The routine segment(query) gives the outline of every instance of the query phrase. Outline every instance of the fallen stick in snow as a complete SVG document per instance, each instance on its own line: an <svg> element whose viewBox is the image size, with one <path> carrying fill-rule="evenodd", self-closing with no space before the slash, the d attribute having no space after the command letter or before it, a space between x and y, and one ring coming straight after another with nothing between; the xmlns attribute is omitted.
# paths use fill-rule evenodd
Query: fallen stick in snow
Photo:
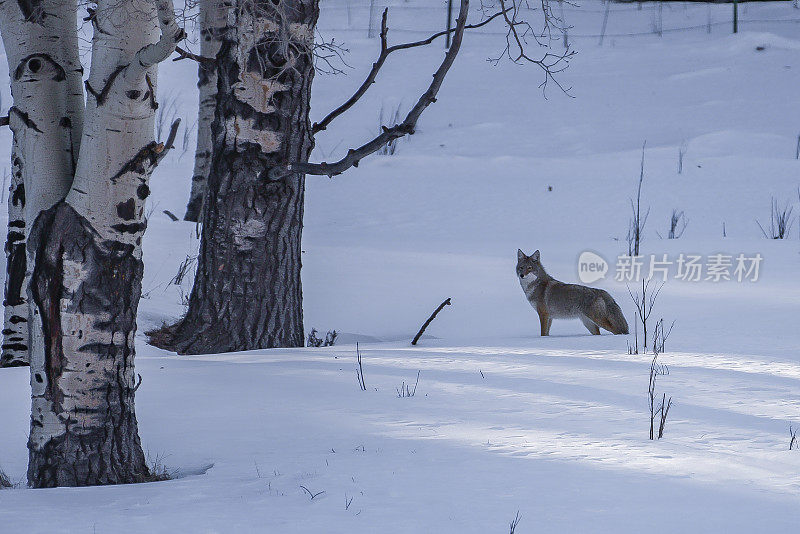
<svg viewBox="0 0 800 534"><path fill-rule="evenodd" d="M420 329L412 341L411 345L416 345L418 341L423 334L426 329L429 325L435 318L440 311L447 305L451 305L451 298L447 298L444 302L442 302L429 318L425 322Z"/></svg>

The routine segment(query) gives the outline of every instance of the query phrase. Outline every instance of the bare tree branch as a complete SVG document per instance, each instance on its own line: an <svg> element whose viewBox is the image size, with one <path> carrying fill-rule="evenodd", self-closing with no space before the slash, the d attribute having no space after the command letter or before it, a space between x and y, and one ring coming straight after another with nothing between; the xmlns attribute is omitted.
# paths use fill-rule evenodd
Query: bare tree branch
<svg viewBox="0 0 800 534"><path fill-rule="evenodd" d="M336 42L335 38L327 40L317 31L319 38L313 45L313 54L315 65L315 71L332 75L341 74L345 72L341 67L335 63L339 63L348 68L352 68L345 60L345 54L349 53L349 49L345 48L343 45Z"/></svg>
<svg viewBox="0 0 800 534"><path fill-rule="evenodd" d="M541 35L537 34L528 22L518 18L521 5L520 0L498 0L508 29L505 48L500 56L489 60L496 64L502 57L506 57L515 63L530 63L539 66L545 74L545 78L540 86L544 92L549 81L553 81L563 93L569 94L569 89L562 86L555 76L567 68L570 58L576 53L567 48L561 53L545 52L539 60L531 57L527 51L528 39L532 38L539 47L550 48L548 43L543 43L541 39L547 37L548 42L553 40L551 26L555 25L559 30L563 32L562 22L553 14L549 4L549 0L541 0L544 28Z"/></svg>
<svg viewBox="0 0 800 534"><path fill-rule="evenodd" d="M451 305L451 298L447 298L446 300L442 302L425 322L411 342L412 345L416 345L419 340L424 333L426 329L430 324L436 317L441 310L446 306Z"/></svg>
<svg viewBox="0 0 800 534"><path fill-rule="evenodd" d="M173 52L177 44L187 36L184 30L177 25L172 0L156 0L158 19L161 30L161 37L158 42L146 46L137 52L132 62L126 68L123 76L128 79L134 79L138 76L144 75L147 69L167 59Z"/></svg>
<svg viewBox="0 0 800 534"><path fill-rule="evenodd" d="M202 55L195 54L184 49L179 46L175 46L175 52L179 54L179 57L173 59L173 61L179 61L185 59L191 59L199 63L202 63L208 65L215 65L215 58L200 56Z"/></svg>
<svg viewBox="0 0 800 534"><path fill-rule="evenodd" d="M359 148L349 150L346 156L337 162L329 164L324 162L318 164L301 162L290 163L284 167L278 166L270 170L269 179L277 181L290 174L297 173L332 176L340 174L350 168L358 165L361 159L377 151L383 146L394 139L413 134L419 118L428 106L436 101L436 97L447 73L453 64L462 44L469 8L469 0L462 0L452 43L441 64L433 76L433 80L426 92L422 94L416 104L407 115L402 123L389 127L383 127L383 132L375 138Z"/></svg>
<svg viewBox="0 0 800 534"><path fill-rule="evenodd" d="M374 63L366 79L353 95L343 104L331 112L322 120L312 126L312 135L325 130L333 120L348 110L366 93L370 86L374 84L378 73L384 64L388 56L395 51L428 45L438 38L456 31L458 29L445 30L432 35L427 39L388 47L388 26L387 22L388 8L383 11L380 37L381 43L381 49L379 57ZM498 12L478 24L466 25L464 29L475 29L486 25L498 17L503 16L504 12Z"/></svg>

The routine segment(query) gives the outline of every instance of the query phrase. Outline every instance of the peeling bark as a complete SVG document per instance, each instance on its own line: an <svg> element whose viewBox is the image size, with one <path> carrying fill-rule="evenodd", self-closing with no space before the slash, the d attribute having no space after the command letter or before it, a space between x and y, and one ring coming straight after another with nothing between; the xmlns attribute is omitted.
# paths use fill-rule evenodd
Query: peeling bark
<svg viewBox="0 0 800 534"><path fill-rule="evenodd" d="M200 219L211 163L213 141L211 127L216 109L217 78L215 62L200 62L198 64L199 106L197 124L197 140L194 169L190 197L184 217L186 221L198 222ZM206 58L216 58L221 46L221 37L225 24L225 9L223 3L218 0L200 0L201 46L200 56Z"/></svg>
<svg viewBox="0 0 800 534"><path fill-rule="evenodd" d="M5 312L4 337L0 366L25 364L28 360L31 343L28 325L31 313L26 297L32 263L32 257L24 257L30 222L63 198L71 184L81 136L83 105L82 70L78 54L76 12L78 3L74 0L19 0L0 2L0 29L9 65L13 105L9 115L9 125L13 132L12 163L12 187L9 199L9 229L6 247L7 261L7 281L5 291Z"/></svg>
<svg viewBox="0 0 800 534"><path fill-rule="evenodd" d="M267 182L264 178L270 169L287 161L307 161L313 145L309 115L311 85L313 78L313 35L319 11L318 0L254 1L255 8L229 7L217 62L219 91L213 128L214 140L213 161L202 220L203 231L197 273L186 317L169 332L167 345L181 353L221 352L273 347L302 346L304 340L302 315L301 260L301 241L305 176L296 173L282 182Z"/></svg>

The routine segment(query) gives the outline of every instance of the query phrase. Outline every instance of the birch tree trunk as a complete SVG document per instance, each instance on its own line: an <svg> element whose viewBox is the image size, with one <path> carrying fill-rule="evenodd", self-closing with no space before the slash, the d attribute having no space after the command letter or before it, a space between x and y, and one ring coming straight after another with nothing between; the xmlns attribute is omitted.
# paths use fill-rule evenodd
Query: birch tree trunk
<svg viewBox="0 0 800 534"><path fill-rule="evenodd" d="M198 69L199 106L197 124L197 141L194 170L190 197L183 220L195 222L199 221L211 166L213 140L211 128L216 106L217 84L216 64L200 61ZM220 0L200 0L201 46L200 56L204 58L216 58L221 46L221 35L225 25L225 8Z"/></svg>
<svg viewBox="0 0 800 534"><path fill-rule="evenodd" d="M9 230L6 244L7 272L4 300L5 308L4 338L0 366L26 365L28 361L30 313L26 299L32 261L25 253L30 226L39 214L64 198L72 182L80 141L83 117L82 67L79 59L75 0L7 0L0 3L0 28L9 65L13 105L9 113L9 125L13 131L11 192L9 196Z"/></svg>
<svg viewBox="0 0 800 534"><path fill-rule="evenodd" d="M12 172L8 200L8 229L5 247L6 259L6 277L4 289L4 321L2 351L0 358L0 367L14 367L28 365L29 361L28 318L29 319L26 285L26 227L24 214L25 192L21 168L21 159L16 156L18 150L16 139L12 143Z"/></svg>
<svg viewBox="0 0 800 534"><path fill-rule="evenodd" d="M144 203L149 193L148 178L166 148L154 141L156 65L170 55L183 32L176 26L171 0L99 0L91 20L95 26L83 138L74 180L65 200L43 213L35 222L28 248L36 254L29 296L37 310L32 319L31 360L32 405L28 483L35 487L76 486L146 481L150 476L140 442L134 407L134 340L143 266L141 259L141 239L145 229ZM174 126L168 144L174 139Z"/></svg>
<svg viewBox="0 0 800 534"><path fill-rule="evenodd" d="M197 273L186 317L172 331L172 348L183 353L222 352L257 348L301 346L304 341L300 271L304 189L304 174L295 174L281 181L268 180L270 168L291 161L307 161L313 146L309 116L313 63L313 38L319 11L318 0L291 0L269 1L242 0L228 9L221 50L217 56L219 92L213 129L214 155L202 220L203 231Z"/></svg>

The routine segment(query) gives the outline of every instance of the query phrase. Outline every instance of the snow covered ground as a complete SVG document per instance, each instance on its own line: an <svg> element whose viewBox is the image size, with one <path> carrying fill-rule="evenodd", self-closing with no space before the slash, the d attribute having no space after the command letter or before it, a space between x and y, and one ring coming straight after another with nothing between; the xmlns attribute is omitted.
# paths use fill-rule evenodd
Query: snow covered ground
<svg viewBox="0 0 800 534"><path fill-rule="evenodd" d="M543 100L536 67L486 62L504 46L498 25L470 35L434 106L423 116L417 136L400 142L395 156L374 156L340 178L308 178L304 267L306 327L344 332L337 347L181 357L138 343L137 364L144 381L136 396L143 447L177 476L168 482L119 487L0 491L0 531L16 532L137 532L506 532L517 511L523 516L516 532L779 532L795 528L800 520L800 452L789 450L789 423L800 425L800 302L798 225L783 242L766 240L755 221L767 226L772 198L798 212L799 161L795 159L800 112L800 12L788 2L741 4L741 34L730 35L730 5L671 4L657 5L611 5L603 47L598 45L604 5L588 1L563 9L577 55L561 78L572 98L550 85ZM762 255L758 282L689 282L669 278L657 302L654 317L677 321L661 360L671 370L657 385L673 402L663 440L649 441L646 391L650 357L626 352L633 336L589 336L580 322L555 321L550 338L538 337L538 317L525 300L515 276L516 249L541 250L543 263L558 280L578 282L577 258L585 249L597 252L612 264L610 276L595 285L611 291L633 324L633 308L624 283L613 281L616 256L627 251L625 236L645 139L643 206L650 208L643 254ZM185 152L179 145L153 176L153 212L145 241L145 296L140 305L140 331L179 317L190 283L170 285L180 262L197 250L194 225L171 221L161 210L183 215L191 174L193 139ZM429 80L443 49L435 46L391 57L377 83L357 107L318 138L315 160L332 159L377 131L380 110L408 109ZM324 2L319 28L349 47L347 76L319 76L314 85L313 118L322 117L351 94L372 64L378 43L367 37L369 1ZM29 409L28 370L12 369L0 372L0 466L13 480L24 480ZM440 2L390 1L390 39L397 43L439 30L445 14ZM191 125L197 93L189 85L196 67L185 60L162 67L160 92ZM408 341L428 314L447 296L453 299L415 349ZM663 240L673 208L684 211L689 224L681 240ZM358 390L354 341L360 340L367 391ZM401 383L414 383L420 373L415 397L398 398ZM0 161L7 161L10 135L0 130ZM0 83L5 107L10 101L4 71ZM679 147L686 147L682 174L677 173Z"/></svg>

